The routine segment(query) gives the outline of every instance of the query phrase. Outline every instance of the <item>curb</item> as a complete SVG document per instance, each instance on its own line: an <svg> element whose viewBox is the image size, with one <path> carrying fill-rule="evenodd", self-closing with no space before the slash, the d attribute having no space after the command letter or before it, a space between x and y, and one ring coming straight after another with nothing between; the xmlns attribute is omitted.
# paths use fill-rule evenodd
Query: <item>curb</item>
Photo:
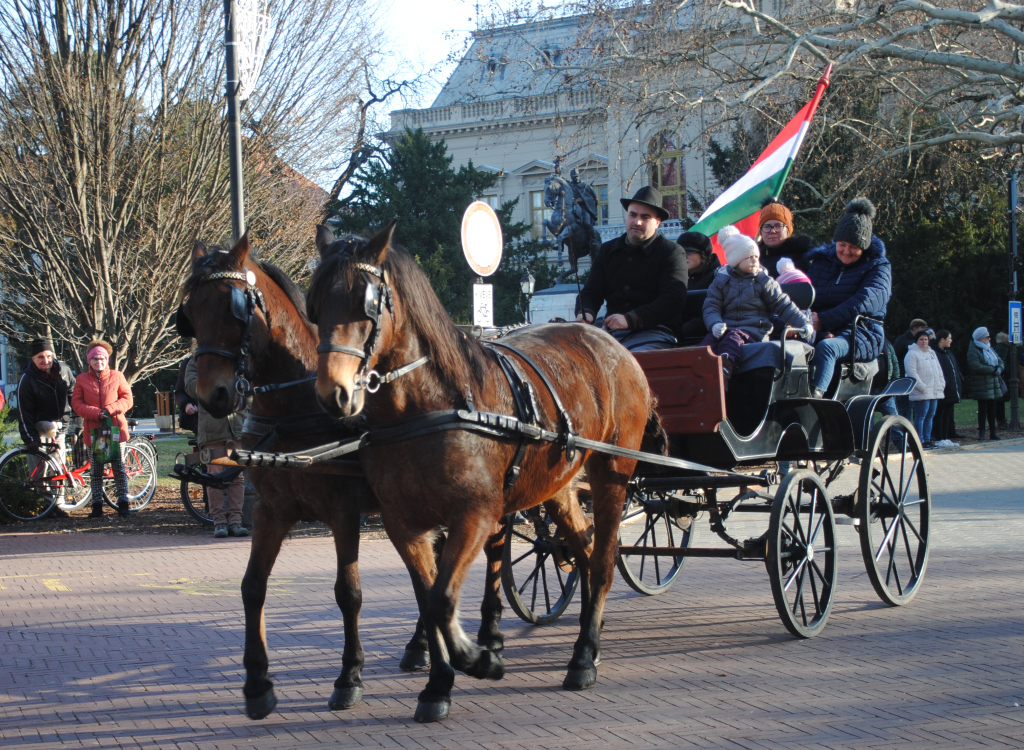
<svg viewBox="0 0 1024 750"><path fill-rule="evenodd" d="M972 444L955 448L949 448L931 449L923 452L927 455L940 455L950 453L981 450L986 448L1006 445L1007 446L1024 444L1024 437L993 441L987 441L983 443Z"/></svg>

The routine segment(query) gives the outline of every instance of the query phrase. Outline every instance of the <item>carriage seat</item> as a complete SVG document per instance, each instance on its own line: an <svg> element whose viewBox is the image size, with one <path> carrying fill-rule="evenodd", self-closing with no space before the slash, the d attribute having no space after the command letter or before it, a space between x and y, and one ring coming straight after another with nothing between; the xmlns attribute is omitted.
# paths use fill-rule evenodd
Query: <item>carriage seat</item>
<svg viewBox="0 0 1024 750"><path fill-rule="evenodd" d="M741 354L736 371L740 373L763 367L780 368L781 362L778 340L745 344L740 349ZM814 348L802 340L788 339L785 343L786 369L791 370L795 368L806 368L813 355Z"/></svg>

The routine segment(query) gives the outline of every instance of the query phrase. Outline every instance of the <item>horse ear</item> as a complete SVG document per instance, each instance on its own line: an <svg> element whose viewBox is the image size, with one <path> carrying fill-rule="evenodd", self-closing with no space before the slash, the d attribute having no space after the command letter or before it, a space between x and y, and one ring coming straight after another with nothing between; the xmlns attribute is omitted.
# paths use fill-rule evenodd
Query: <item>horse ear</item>
<svg viewBox="0 0 1024 750"><path fill-rule="evenodd" d="M316 230L315 245L322 259L325 259L326 251L335 240L334 232L328 227L318 223Z"/></svg>
<svg viewBox="0 0 1024 750"><path fill-rule="evenodd" d="M395 228L397 225L397 218L387 226L378 232L366 245L360 254L364 258L371 260L374 265L380 265L385 259L390 246Z"/></svg>
<svg viewBox="0 0 1024 750"><path fill-rule="evenodd" d="M241 268L244 264L249 255L251 249L248 237L248 233L246 231L230 252L230 259L234 267Z"/></svg>
<svg viewBox="0 0 1024 750"><path fill-rule="evenodd" d="M191 254L193 263L206 256L207 252L207 248L198 238L194 243Z"/></svg>

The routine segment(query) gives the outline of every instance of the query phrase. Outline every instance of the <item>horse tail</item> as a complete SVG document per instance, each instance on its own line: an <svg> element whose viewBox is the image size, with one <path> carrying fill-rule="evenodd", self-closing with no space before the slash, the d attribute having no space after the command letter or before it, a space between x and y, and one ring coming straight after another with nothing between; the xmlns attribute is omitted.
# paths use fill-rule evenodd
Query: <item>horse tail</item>
<svg viewBox="0 0 1024 750"><path fill-rule="evenodd" d="M669 439L663 427L659 416L656 410L657 399L653 398L640 448L642 452L652 453L663 456L668 455Z"/></svg>

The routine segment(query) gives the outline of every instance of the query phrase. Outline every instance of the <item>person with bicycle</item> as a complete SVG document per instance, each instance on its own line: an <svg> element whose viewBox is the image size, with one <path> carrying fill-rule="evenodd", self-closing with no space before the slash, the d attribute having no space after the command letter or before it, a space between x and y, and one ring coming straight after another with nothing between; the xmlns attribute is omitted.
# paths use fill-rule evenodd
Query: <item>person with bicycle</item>
<svg viewBox="0 0 1024 750"><path fill-rule="evenodd" d="M208 487L210 513L214 522L214 538L245 537L251 532L241 523L244 500L244 475L240 472L224 490ZM197 443L200 448L222 448L230 441L241 443L242 428L245 418L245 412L235 412L225 418L218 418L211 415L199 403L198 408L198 420ZM198 399L197 385L198 377L198 364L193 356L186 365L185 386L188 395L194 399ZM211 475L233 470L229 467L212 465L207 469Z"/></svg>
<svg viewBox="0 0 1024 750"><path fill-rule="evenodd" d="M75 376L70 367L55 357L53 342L47 338L37 338L30 343L31 360L24 370L18 385L19 432L24 443L28 446L38 445L41 441L37 423L52 423L56 430L55 441L62 456L66 448L65 439L67 427L74 417L70 396L75 384ZM39 455L30 455L29 460L32 471L40 463Z"/></svg>
<svg viewBox="0 0 1024 750"><path fill-rule="evenodd" d="M130 506L127 496L127 479L123 463L119 454L105 462L97 452L98 443L93 445L91 429L101 429L101 420L109 420L119 428L119 442L126 442L129 438L129 428L125 415L134 405L131 389L122 373L109 368L109 359L112 353L112 346L105 341L95 340L88 344L86 358L90 369L76 379L72 396L72 405L76 413L85 419L84 434L85 445L93 447L90 472L92 497L92 511L88 518L101 518L103 514L103 482L104 464L109 462L113 472L117 497L118 515L123 518L130 518Z"/></svg>

